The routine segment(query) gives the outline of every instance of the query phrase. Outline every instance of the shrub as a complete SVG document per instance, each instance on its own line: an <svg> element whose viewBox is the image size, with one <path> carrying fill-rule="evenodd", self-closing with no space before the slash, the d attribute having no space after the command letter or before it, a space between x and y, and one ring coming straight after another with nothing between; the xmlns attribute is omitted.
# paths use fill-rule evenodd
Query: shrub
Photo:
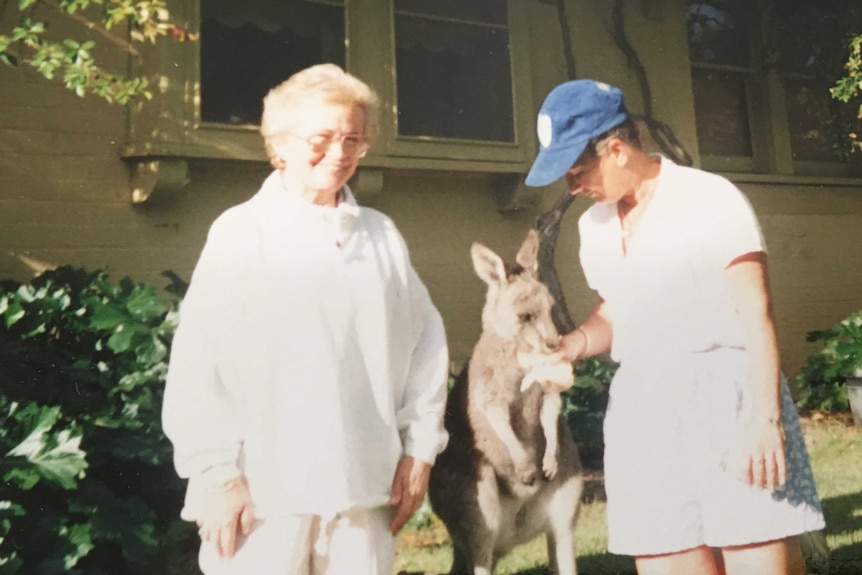
<svg viewBox="0 0 862 575"><path fill-rule="evenodd" d="M603 420L608 401L608 392L611 380L617 368L617 364L603 356L597 356L583 359L575 365L575 385L563 394L563 406L562 413L571 428L574 439L578 445L585 465L594 468L601 467L603 451Z"/></svg>
<svg viewBox="0 0 862 575"><path fill-rule="evenodd" d="M0 500L0 572L45 575L60 573L96 575L177 573L181 552L197 544L194 530L178 518L184 487L173 471L170 446L160 428L160 407L170 341L175 328L175 305L151 285L134 283L127 278L113 285L105 274L66 267L41 275L27 285L5 285L0 294L0 471L4 485Z"/></svg>
<svg viewBox="0 0 862 575"><path fill-rule="evenodd" d="M815 409L829 412L849 410L847 391L844 383L849 376L862 377L862 309L849 315L831 329L808 332L806 339L810 342L820 341L824 344L821 349L807 357L805 362L794 380L794 386L799 389L797 406L804 409Z"/></svg>

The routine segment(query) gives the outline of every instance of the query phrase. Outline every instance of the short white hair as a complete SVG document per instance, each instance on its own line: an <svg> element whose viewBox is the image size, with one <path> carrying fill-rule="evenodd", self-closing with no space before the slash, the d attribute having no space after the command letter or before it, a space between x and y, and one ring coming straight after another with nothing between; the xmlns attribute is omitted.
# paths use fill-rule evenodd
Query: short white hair
<svg viewBox="0 0 862 575"><path fill-rule="evenodd" d="M263 111L260 130L264 138L266 151L272 165L278 169L284 169L284 159L279 157L274 148L279 139L294 126L303 115L303 106L312 103L318 103L359 107L363 111L364 121L364 135L371 144L379 135L379 99L376 93L365 83L334 64L326 63L309 67L294 74L270 91L263 99Z"/></svg>

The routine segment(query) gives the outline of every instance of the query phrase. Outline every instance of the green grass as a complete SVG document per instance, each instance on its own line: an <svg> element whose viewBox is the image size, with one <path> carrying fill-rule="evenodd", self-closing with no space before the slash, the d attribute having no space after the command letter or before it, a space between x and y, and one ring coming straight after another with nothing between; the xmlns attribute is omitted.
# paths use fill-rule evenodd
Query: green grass
<svg viewBox="0 0 862 575"><path fill-rule="evenodd" d="M804 419L803 425L819 492L827 522L827 541L831 550L830 575L857 575L862 573L862 428L853 427L847 417L829 418L816 416ZM582 505L576 539L579 571L588 575L635 575L634 564L631 558L612 555L606 552L607 538L604 503L600 489ZM445 529L434 517L430 526L419 530L402 532L399 539L395 570L411 573L447 573L453 557ZM496 575L547 575L547 556L543 536L535 540L517 548L501 560L495 571Z"/></svg>
<svg viewBox="0 0 862 575"><path fill-rule="evenodd" d="M829 418L805 423L805 432L812 464L827 523L827 540L830 550L830 575L857 575L862 573L862 428L852 426L851 421L846 417L839 419Z"/></svg>

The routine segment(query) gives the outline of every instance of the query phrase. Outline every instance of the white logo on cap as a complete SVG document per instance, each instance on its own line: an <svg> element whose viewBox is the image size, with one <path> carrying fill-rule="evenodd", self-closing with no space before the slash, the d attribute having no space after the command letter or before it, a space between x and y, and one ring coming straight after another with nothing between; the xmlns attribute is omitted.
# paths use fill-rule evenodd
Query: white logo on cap
<svg viewBox="0 0 862 575"><path fill-rule="evenodd" d="M602 82L596 82L596 86L600 89L604 91L609 92L611 87L607 84Z"/></svg>
<svg viewBox="0 0 862 575"><path fill-rule="evenodd" d="M539 114L537 121L537 133L539 141L542 147L546 148L551 145L552 137L552 121L549 115L543 114Z"/></svg>

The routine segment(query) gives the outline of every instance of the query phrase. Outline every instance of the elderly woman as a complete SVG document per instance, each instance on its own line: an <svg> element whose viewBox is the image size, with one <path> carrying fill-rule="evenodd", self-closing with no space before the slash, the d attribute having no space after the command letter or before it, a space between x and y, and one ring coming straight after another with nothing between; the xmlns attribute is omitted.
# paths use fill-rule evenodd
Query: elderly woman
<svg viewBox="0 0 862 575"><path fill-rule="evenodd" d="M756 218L744 195L726 179L645 153L618 89L589 79L562 83L547 96L537 120L541 150L527 178L528 185L544 185L564 177L571 193L584 195L595 202L579 219L581 265L589 285L598 292L599 302L579 327L561 339L562 355L571 361L608 351L621 364L612 382L605 422L605 477L610 551L634 556L639 575L805 575L797 535L825 526L795 408L781 373L763 243Z"/></svg>
<svg viewBox="0 0 862 575"><path fill-rule="evenodd" d="M377 133L377 97L367 85L331 64L301 70L265 97L261 130L274 171L251 200L225 211L212 226L180 312L180 323L173 345L163 409L164 430L174 445L177 473L190 481L182 517L199 524L201 540L200 565L206 575L258 574L297 575L323 574L392 575L395 535L420 504L426 490L430 466L448 439L442 426L448 362L443 323L410 262L404 240L390 219L375 210L360 207L346 184Z"/></svg>

